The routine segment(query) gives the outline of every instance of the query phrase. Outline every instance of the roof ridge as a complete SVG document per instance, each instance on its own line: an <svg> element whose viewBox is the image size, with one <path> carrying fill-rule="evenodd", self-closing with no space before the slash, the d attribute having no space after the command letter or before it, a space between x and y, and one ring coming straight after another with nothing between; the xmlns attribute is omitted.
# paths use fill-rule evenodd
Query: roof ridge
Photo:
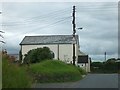
<svg viewBox="0 0 120 90"><path fill-rule="evenodd" d="M20 44L20 45L25 44L29 44L27 45L32 44L30 45L35 44L59 44L57 43L62 44L72 44L73 40L72 39L72 35L40 35L38 36L25 36ZM76 36L77 40L79 39L77 34ZM79 42L75 42L77 43Z"/></svg>
<svg viewBox="0 0 120 90"><path fill-rule="evenodd" d="M24 37L32 37L43 36L73 36L69 34L68 35L66 34L64 35L39 35L27 36ZM78 36L77 34L76 36Z"/></svg>

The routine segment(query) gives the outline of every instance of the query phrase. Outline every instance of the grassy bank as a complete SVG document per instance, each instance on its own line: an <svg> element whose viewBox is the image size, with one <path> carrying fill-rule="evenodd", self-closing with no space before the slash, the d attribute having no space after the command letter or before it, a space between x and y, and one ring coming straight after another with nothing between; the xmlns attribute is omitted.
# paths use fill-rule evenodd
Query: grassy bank
<svg viewBox="0 0 120 90"><path fill-rule="evenodd" d="M82 74L85 74L85 72L81 69L72 65L68 65L60 61L56 60L47 60L40 63L34 64L33 63L30 67L30 70L33 74L35 78L36 81L41 83L48 82L61 82L72 81L76 81L81 79L82 78Z"/></svg>
<svg viewBox="0 0 120 90"><path fill-rule="evenodd" d="M8 58L4 56L3 55L2 62L2 88L30 88L32 84L33 83L37 82L42 83L57 82L61 82L76 81L81 79L83 74L86 74L85 71L79 68L72 65L68 65L63 62L56 60L46 60L39 63L34 64L30 64L30 67L25 66L27 65L19 66L15 64L7 62L9 61L9 58Z"/></svg>
<svg viewBox="0 0 120 90"><path fill-rule="evenodd" d="M8 58L4 56L3 55L2 62L2 88L27 88L31 87L32 81L32 79L31 79L26 71L27 70L23 67L20 67L15 65L8 62Z"/></svg>

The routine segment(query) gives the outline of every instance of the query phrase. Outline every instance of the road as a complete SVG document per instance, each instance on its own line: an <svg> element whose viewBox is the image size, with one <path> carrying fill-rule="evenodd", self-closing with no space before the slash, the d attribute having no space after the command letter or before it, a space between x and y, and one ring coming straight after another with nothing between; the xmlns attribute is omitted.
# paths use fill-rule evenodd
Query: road
<svg viewBox="0 0 120 90"><path fill-rule="evenodd" d="M39 84L35 84L34 83L33 88L118 88L118 74L89 74L86 76L81 80L76 82L58 83L51 83Z"/></svg>

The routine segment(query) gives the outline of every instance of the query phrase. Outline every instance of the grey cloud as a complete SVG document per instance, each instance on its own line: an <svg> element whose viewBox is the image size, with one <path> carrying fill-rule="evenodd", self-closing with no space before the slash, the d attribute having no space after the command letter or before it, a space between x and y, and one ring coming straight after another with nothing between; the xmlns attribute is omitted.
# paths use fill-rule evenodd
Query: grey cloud
<svg viewBox="0 0 120 90"><path fill-rule="evenodd" d="M11 32L14 34L11 36L6 35L6 38L13 38L13 39L9 40L7 40L7 46L3 47L8 49L10 53L14 52L18 52L20 48L19 45L24 36L29 34L32 35L61 34L72 34L72 25L71 20L72 22L72 17L71 17L67 20L65 20L65 22L56 23L52 25L48 25L57 21L61 20L61 18L71 16L72 10L72 6L76 4L76 24L77 28L79 27L83 27L83 31L77 31L77 35L78 33L80 37L80 49L84 52L88 54L94 59L104 59L102 55L106 51L109 56L110 57L115 56L116 57L118 46L117 48L118 43L117 42L118 38L117 21L117 14L116 7L116 3L27 3L23 2L25 3L4 3L3 11L5 16L9 18L4 21L9 23L8 20L14 22L18 21L24 25L15 25L18 23L14 23L15 26L9 27L11 26L2 27L4 28L6 32ZM9 46L8 43L12 42L13 40L14 40L14 41L13 45ZM14 38L14 36L18 37L15 40ZM56 13L51 13L51 12L55 12ZM45 28L41 28L44 27L45 25ZM50 13L52 14L47 14Z"/></svg>

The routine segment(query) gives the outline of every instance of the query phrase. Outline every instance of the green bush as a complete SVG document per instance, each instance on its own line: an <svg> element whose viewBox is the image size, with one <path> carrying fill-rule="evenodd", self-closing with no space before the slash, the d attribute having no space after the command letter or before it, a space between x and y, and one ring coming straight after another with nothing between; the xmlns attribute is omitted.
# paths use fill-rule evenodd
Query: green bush
<svg viewBox="0 0 120 90"><path fill-rule="evenodd" d="M82 77L82 75L78 69L78 68L72 65L68 65L63 62L56 60L47 60L45 61L44 61L40 63L32 64L30 67L31 72L33 73L35 78L37 81L38 82L58 82L73 81L80 80Z"/></svg>
<svg viewBox="0 0 120 90"><path fill-rule="evenodd" d="M32 81L31 77L29 76L24 67L20 67L15 65L8 62L8 58L4 57L2 59L2 88L27 88L31 87Z"/></svg>
<svg viewBox="0 0 120 90"><path fill-rule="evenodd" d="M93 62L91 65L91 71L94 73L118 73L118 68L119 70L118 66L119 68L119 62L115 62L114 57L112 61L112 59L109 59L105 62Z"/></svg>
<svg viewBox="0 0 120 90"><path fill-rule="evenodd" d="M42 47L44 48L39 48L30 50L25 56L24 61L26 63L34 63L39 62L46 59L52 59L53 58L53 54L48 47Z"/></svg>
<svg viewBox="0 0 120 90"><path fill-rule="evenodd" d="M82 75L86 75L87 74L85 70L79 67L77 67L79 71Z"/></svg>

